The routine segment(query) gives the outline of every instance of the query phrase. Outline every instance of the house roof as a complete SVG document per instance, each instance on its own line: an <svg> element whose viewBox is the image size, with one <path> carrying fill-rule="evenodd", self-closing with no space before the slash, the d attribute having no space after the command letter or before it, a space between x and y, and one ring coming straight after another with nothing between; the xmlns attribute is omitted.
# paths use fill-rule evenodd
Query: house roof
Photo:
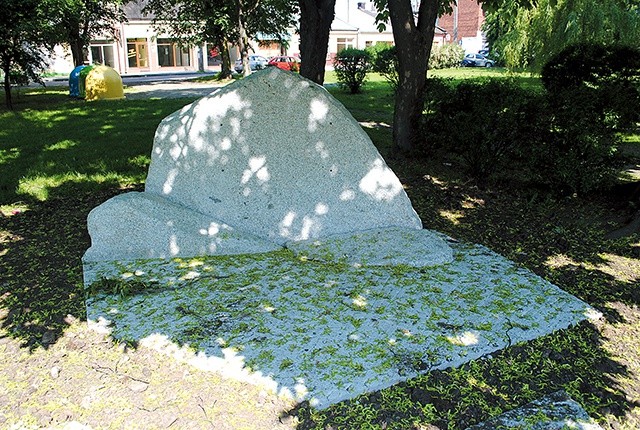
<svg viewBox="0 0 640 430"><path fill-rule="evenodd" d="M351 24L346 22L341 19L336 17L333 21L331 25L331 31L354 31L354 32L358 31L358 28Z"/></svg>
<svg viewBox="0 0 640 430"><path fill-rule="evenodd" d="M153 19L153 14L144 14L142 11L147 2L146 0L136 0L134 1L128 2L122 6L126 16L128 20L149 20Z"/></svg>

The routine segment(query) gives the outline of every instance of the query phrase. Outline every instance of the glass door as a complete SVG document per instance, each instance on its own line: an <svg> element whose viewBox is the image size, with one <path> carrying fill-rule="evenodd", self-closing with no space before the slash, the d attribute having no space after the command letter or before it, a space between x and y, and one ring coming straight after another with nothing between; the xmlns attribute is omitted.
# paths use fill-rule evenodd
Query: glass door
<svg viewBox="0 0 640 430"><path fill-rule="evenodd" d="M127 39L127 54L129 67L134 68L146 68L149 66L148 53L148 47L146 39L142 38L136 39Z"/></svg>

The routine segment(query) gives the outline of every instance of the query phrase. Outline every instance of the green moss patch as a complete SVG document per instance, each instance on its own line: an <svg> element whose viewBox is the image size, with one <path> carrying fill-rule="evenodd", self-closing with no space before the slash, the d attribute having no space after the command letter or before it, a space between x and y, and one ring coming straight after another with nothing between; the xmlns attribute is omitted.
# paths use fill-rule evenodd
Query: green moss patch
<svg viewBox="0 0 640 430"><path fill-rule="evenodd" d="M596 313L584 303L542 279L481 246L453 243L453 263L427 268L403 266L383 267L321 263L299 258L289 251L250 255L85 264L88 319L110 322L114 337L134 342L160 334L181 345L187 344L214 360L219 370L245 374L259 372L279 391L322 408L367 392L375 391L433 370L455 367L516 343L533 339L576 323Z"/></svg>

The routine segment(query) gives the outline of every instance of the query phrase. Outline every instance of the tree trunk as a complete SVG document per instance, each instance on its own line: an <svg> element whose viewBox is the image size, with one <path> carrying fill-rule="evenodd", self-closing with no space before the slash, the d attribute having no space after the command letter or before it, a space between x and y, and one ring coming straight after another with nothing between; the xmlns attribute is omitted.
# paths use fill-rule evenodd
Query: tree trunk
<svg viewBox="0 0 640 430"><path fill-rule="evenodd" d="M12 99L11 89L10 74L10 61L4 58L3 64L4 80L5 100L7 109L13 110Z"/></svg>
<svg viewBox="0 0 640 430"><path fill-rule="evenodd" d="M248 76L251 72L248 57L249 40L246 29L243 15L242 6L238 13L238 31L239 35L238 40L238 46L243 66L243 76Z"/></svg>
<svg viewBox="0 0 640 430"><path fill-rule="evenodd" d="M299 0L300 12L300 45L301 61L300 74L305 77L321 85L323 84L328 46L331 24L334 18L336 0Z"/></svg>
<svg viewBox="0 0 640 430"><path fill-rule="evenodd" d="M229 48L229 44L226 38L222 38L220 42L220 53L222 60L221 66L221 70L220 74L218 78L221 79L228 79L232 77L231 63L230 56Z"/></svg>
<svg viewBox="0 0 640 430"><path fill-rule="evenodd" d="M421 0L416 21L410 0L397 0L388 2L390 20L392 25L398 60L399 85L396 94L393 129L393 137L394 149L404 152L410 151L422 142L421 124L427 73L427 67L432 45L439 4L438 0Z"/></svg>
<svg viewBox="0 0 640 430"><path fill-rule="evenodd" d="M70 41L70 47L74 64L75 67L80 66L84 64L84 48L83 44L80 39Z"/></svg>

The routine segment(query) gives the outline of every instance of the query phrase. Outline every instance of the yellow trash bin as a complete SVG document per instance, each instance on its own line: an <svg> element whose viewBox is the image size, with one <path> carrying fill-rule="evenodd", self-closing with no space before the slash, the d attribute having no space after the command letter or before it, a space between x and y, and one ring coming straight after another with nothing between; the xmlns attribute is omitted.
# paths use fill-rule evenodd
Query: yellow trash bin
<svg viewBox="0 0 640 430"><path fill-rule="evenodd" d="M86 100L111 99L124 99L124 93L122 80L119 74L111 67L100 65L93 68L86 77L85 88Z"/></svg>

